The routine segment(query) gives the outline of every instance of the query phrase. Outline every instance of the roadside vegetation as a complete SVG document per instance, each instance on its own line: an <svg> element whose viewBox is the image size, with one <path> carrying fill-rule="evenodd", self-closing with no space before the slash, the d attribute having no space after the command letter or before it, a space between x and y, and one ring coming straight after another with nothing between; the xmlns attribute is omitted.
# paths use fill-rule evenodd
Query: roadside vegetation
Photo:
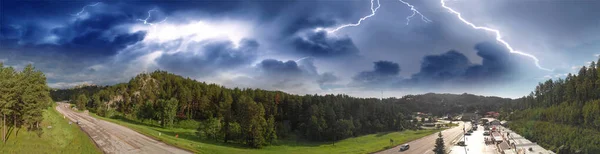
<svg viewBox="0 0 600 154"><path fill-rule="evenodd" d="M275 154L286 153L305 153L309 151L316 154L323 153L323 154L340 153L370 153L386 149L438 132L440 130L407 130L399 132L385 132L360 136L341 140L334 142L318 142L303 140L293 137L289 137L285 139L281 139L269 146L258 149L232 143L227 143L199 137L195 129L177 128L165 128L161 127L155 123L143 122L127 119L120 116L114 116L114 118L107 118L92 114L94 117L116 123L120 125L125 126L145 135L175 146L198 153L245 153L249 154L256 153L271 153ZM197 125L199 124L186 124L179 123L175 125ZM391 138L395 141L393 143L389 142Z"/></svg>
<svg viewBox="0 0 600 154"><path fill-rule="evenodd" d="M50 153L77 154L81 153L90 154L100 154L102 153L96 146L86 133L85 133L75 124L69 125L69 119L63 119L63 116L55 110L55 105L42 111L43 119L40 124L41 129L38 131L26 131L25 128L9 128L8 130L6 143L0 145L0 153Z"/></svg>
<svg viewBox="0 0 600 154"><path fill-rule="evenodd" d="M567 74L566 79L550 80L540 83L530 95L516 100L511 103L505 105L501 117L512 121L510 128L527 138L545 147L558 153L600 153L600 69L600 65L592 61L589 67L582 66L577 75Z"/></svg>
<svg viewBox="0 0 600 154"><path fill-rule="evenodd" d="M43 120L44 116L42 115L43 111L50 106L52 101L49 93L49 89L46 83L46 77L41 71L37 70L30 64L25 67L22 71L18 71L11 67L4 67L3 63L0 62L0 116L1 120L0 123L2 139L0 141L6 142L7 136L7 131L14 130L33 131L37 133L42 133L40 124Z"/></svg>

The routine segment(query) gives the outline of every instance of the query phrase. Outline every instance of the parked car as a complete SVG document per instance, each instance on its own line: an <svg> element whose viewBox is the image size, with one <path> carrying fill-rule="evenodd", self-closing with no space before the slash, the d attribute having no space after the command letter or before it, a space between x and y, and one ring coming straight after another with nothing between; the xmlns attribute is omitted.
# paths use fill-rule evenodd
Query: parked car
<svg viewBox="0 0 600 154"><path fill-rule="evenodd" d="M485 136L489 136L491 134L487 131L486 131L482 134Z"/></svg>
<svg viewBox="0 0 600 154"><path fill-rule="evenodd" d="M400 146L400 151L404 151L409 149L411 147L407 144L404 144Z"/></svg>
<svg viewBox="0 0 600 154"><path fill-rule="evenodd" d="M465 142L463 141L459 141L457 144L457 145L462 146L466 146Z"/></svg>

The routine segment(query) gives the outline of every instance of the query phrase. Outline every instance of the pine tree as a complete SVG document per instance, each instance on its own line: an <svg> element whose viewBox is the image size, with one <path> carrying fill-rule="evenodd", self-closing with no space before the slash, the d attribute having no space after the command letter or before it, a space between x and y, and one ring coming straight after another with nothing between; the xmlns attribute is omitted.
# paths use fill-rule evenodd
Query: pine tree
<svg viewBox="0 0 600 154"><path fill-rule="evenodd" d="M276 123L274 118L275 117L271 115L268 119L267 121L267 125L265 131L266 139L268 143L272 143L277 140L276 127L275 128Z"/></svg>
<svg viewBox="0 0 600 154"><path fill-rule="evenodd" d="M76 102L76 107L80 110L85 110L85 104L87 104L89 100L88 99L86 95L85 94L81 94L77 97Z"/></svg>
<svg viewBox="0 0 600 154"><path fill-rule="evenodd" d="M8 67L4 68L2 63L0 63L0 94L1 92L0 99L0 114L2 114L2 124L3 142L5 142L6 136L6 116L10 116L13 112L12 108L15 103L17 102L16 97L16 81L15 76L16 78L16 73L12 67Z"/></svg>
<svg viewBox="0 0 600 154"><path fill-rule="evenodd" d="M46 79L43 73L39 71L36 71L34 67L30 64L24 68L22 72L21 87L19 88L23 90L23 93L21 94L22 112L22 121L29 129L38 128L39 124L43 119L42 115L42 111L49 106L49 102L51 102L51 99L49 95L49 89L46 83Z"/></svg>
<svg viewBox="0 0 600 154"><path fill-rule="evenodd" d="M436 140L435 146L433 150L434 153L437 154L444 154L446 153L445 148L444 142L443 139L441 132L438 133L438 138Z"/></svg>
<svg viewBox="0 0 600 154"><path fill-rule="evenodd" d="M178 102L177 99L173 98L169 99L171 100L163 100L159 99L158 102L162 107L162 118L161 116L162 122L162 126L168 128L172 127L174 122L177 111Z"/></svg>

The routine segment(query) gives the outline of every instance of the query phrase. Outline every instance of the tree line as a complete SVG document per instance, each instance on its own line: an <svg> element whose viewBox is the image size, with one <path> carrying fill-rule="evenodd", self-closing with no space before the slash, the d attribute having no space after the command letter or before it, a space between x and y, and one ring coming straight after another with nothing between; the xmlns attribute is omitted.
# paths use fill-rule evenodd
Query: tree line
<svg viewBox="0 0 600 154"><path fill-rule="evenodd" d="M46 77L41 71L37 70L30 64L26 66L23 70L19 72L12 67L4 67L3 63L0 63L0 113L2 117L2 126L3 142L6 138L6 131L7 127L12 127L25 128L28 130L39 130L39 123L43 120L42 113L44 109L48 108L51 104L52 100L49 93L49 88L46 83Z"/></svg>
<svg viewBox="0 0 600 154"><path fill-rule="evenodd" d="M105 87L99 87L97 91L90 94L86 92L63 92L54 94L71 94L72 102L81 109L87 109L102 116L110 117L116 115L121 115L126 118L141 121L151 121L159 123L161 127L174 127L174 123L188 120L201 121L197 128L199 137L225 142L245 144L252 147L260 147L271 144L282 138L295 137L299 139L314 141L335 141L355 136L379 132L392 131L399 131L407 129L416 129L409 111L398 103L387 102L372 98L357 98L344 95L295 95L282 92L257 89L226 88L215 84L209 84L186 78L163 71L155 71L151 73L142 73L133 78L128 82ZM54 98L65 98L66 96L57 96Z"/></svg>
<svg viewBox="0 0 600 154"><path fill-rule="evenodd" d="M505 104L503 116L515 122L509 126L516 128L517 132L532 140L560 153L600 153L600 70L600 63L591 62L589 67L583 66L576 75L572 74L568 74L565 79L560 79L554 80L550 79L540 84L527 96L517 99L510 103Z"/></svg>
<svg viewBox="0 0 600 154"><path fill-rule="evenodd" d="M492 96L480 96L466 93L460 94L447 94L425 93L427 94L415 95L407 95L400 98L392 98L384 99L383 102L396 103L401 105L408 110L414 112L421 112L430 113L438 117L455 114L466 113L474 113L476 112L482 115L490 111L498 111L504 104L512 102L513 100L509 98L504 98Z"/></svg>
<svg viewBox="0 0 600 154"><path fill-rule="evenodd" d="M56 101L63 101L76 100L80 95L91 96L95 93L107 87L105 86L90 85L87 85L83 86L79 86L71 88L65 89L52 89L50 90L50 94L53 100Z"/></svg>

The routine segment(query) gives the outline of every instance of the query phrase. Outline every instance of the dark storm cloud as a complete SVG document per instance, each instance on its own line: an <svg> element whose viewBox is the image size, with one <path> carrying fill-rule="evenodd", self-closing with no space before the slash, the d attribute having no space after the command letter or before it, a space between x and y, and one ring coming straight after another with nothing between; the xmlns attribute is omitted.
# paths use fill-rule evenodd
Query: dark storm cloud
<svg viewBox="0 0 600 154"><path fill-rule="evenodd" d="M323 85L329 83L335 82L339 80L339 77L335 76L334 74L330 72L326 72L326 73L321 74L318 79L317 82L318 83L321 85Z"/></svg>
<svg viewBox="0 0 600 154"><path fill-rule="evenodd" d="M131 33L124 29L118 28L118 26L133 23L132 19L123 14L115 13L117 14L93 14L86 18L79 18L62 26L56 27L41 26L42 23L26 23L22 26L18 25L2 25L2 27L7 27L2 29L2 43L9 43L4 40L16 40L18 46L11 45L11 47L25 49L34 51L57 52L54 54L62 54L72 56L79 58L101 58L114 55L120 50L130 45L142 41L147 32L140 31Z"/></svg>
<svg viewBox="0 0 600 154"><path fill-rule="evenodd" d="M465 78L471 81L476 81L492 79L505 79L512 74L514 70L513 65L516 61L512 61L510 54L506 49L501 47L496 44L485 42L476 45L475 49L479 52L476 54L483 58L481 65L475 65L468 68L465 72Z"/></svg>
<svg viewBox="0 0 600 154"><path fill-rule="evenodd" d="M13 39L20 38L18 37L22 34L21 33L18 28L17 28L13 26L7 25L2 25L4 26L0 26L0 38Z"/></svg>
<svg viewBox="0 0 600 154"><path fill-rule="evenodd" d="M461 77L469 66L470 62L467 57L460 53L456 51L449 51L440 55L433 55L425 56L422 61L420 71L411 77L418 80L422 82L435 81L444 81Z"/></svg>
<svg viewBox="0 0 600 154"><path fill-rule="evenodd" d="M372 71L365 71L361 72L354 77L353 78L353 79L361 81L371 81L378 80L381 78L387 78L391 77L396 76L399 74L400 70L400 66L396 63L388 61L376 61L378 62L374 62L374 70Z"/></svg>
<svg viewBox="0 0 600 154"><path fill-rule="evenodd" d="M360 53L358 49L350 38L346 37L329 37L326 31L320 31L318 32L308 32L306 35L308 36L299 36L294 39L293 44L296 49L298 53L304 56L309 56L323 58L341 57L348 56L354 56Z"/></svg>
<svg viewBox="0 0 600 154"><path fill-rule="evenodd" d="M0 28L0 59L6 58L6 63L17 67L31 62L38 68L47 74L48 81L52 86L60 83L64 85L73 85L67 83L90 82L100 83L109 79L104 74L114 75L118 73L101 72L90 66L101 66L120 51L143 40L146 34L144 31L130 32L128 26L136 22L131 14L126 13L133 10L118 11L113 8L102 3L93 7L89 7L79 16L74 16L82 7L94 3L86 2L64 1L3 1ZM122 64L113 64L117 66L122 66Z"/></svg>
<svg viewBox="0 0 600 154"><path fill-rule="evenodd" d="M64 51L77 52L85 52L90 55L111 56L116 54L120 50L129 45L134 44L142 40L145 36L147 32L137 32L131 33L124 29L119 29L118 26L134 23L132 19L123 14L106 14L93 14L88 18L78 19L68 25L52 29L53 34L60 37L57 43L64 48L69 49Z"/></svg>
<svg viewBox="0 0 600 154"><path fill-rule="evenodd" d="M351 38L342 33L338 34L329 34L324 30L315 31L319 28L328 28L354 21L364 15L356 11L368 11L368 7L355 8L357 3L349 3L337 1L323 1L307 0L288 4L286 9L273 20L276 26L273 30L277 32L272 36L276 39L286 41L283 48L287 54L291 54L295 56L310 56L317 59L326 58L330 59L335 58L340 58L357 57L360 52ZM368 0L364 3L357 4L368 4ZM268 33L272 33L271 29L269 29Z"/></svg>
<svg viewBox="0 0 600 154"><path fill-rule="evenodd" d="M283 27L282 35L291 35L295 34L300 31L308 29L314 29L318 27L327 27L335 25L335 21L328 19L324 19L319 17L309 16L302 16L302 17L294 19L291 20L289 25L284 28Z"/></svg>
<svg viewBox="0 0 600 154"><path fill-rule="evenodd" d="M424 57L422 61L421 67L419 72L414 74L408 79L403 79L398 76L401 67L396 63L388 61L382 61L374 62L374 70L360 72L354 76L351 85L357 86L382 88L380 87L396 88L391 86L401 87L408 86L415 88L429 88L439 86L439 84L457 84L461 85L468 84L494 84L510 80L517 71L517 69L514 65L515 61L511 59L516 55L511 55L503 48L496 43L483 42L476 45L477 54L483 59L481 64L472 64L466 56L459 52L452 50L439 55L429 55Z"/></svg>
<svg viewBox="0 0 600 154"><path fill-rule="evenodd" d="M257 55L257 51L259 44L254 40L243 40L238 47L235 47L231 41L217 41L205 43L197 43L197 46L191 47L194 51L188 51L171 54L166 53L159 57L156 61L160 68L178 74L197 77L210 75L215 71L224 71L242 66L247 65L254 61Z"/></svg>
<svg viewBox="0 0 600 154"><path fill-rule="evenodd" d="M168 14L171 14L178 11L195 11L207 13L216 16L227 15L242 16L246 16L250 13L256 16L260 16L261 18L268 19L278 15L290 5L296 4L297 0L275 1L256 1L234 0L228 0L224 1L185 1L185 3L178 3L170 1L138 1L127 3L112 1L102 2L111 5L121 5L125 9L131 9L138 10L145 7L147 11L153 8L158 8Z"/></svg>
<svg viewBox="0 0 600 154"><path fill-rule="evenodd" d="M4 23L8 23L8 21L25 21L48 20L53 20L70 18L73 13L80 11L82 6L92 3L88 1L30 1L8 0L2 0L0 7L1 12L0 17Z"/></svg>
<svg viewBox="0 0 600 154"><path fill-rule="evenodd" d="M308 84L313 83L317 83L321 89L330 89L328 88L335 84L332 84L340 79L331 72L327 72L320 74L318 73L317 68L313 63L313 59L308 58L298 61L298 62L290 60L288 61L283 61L272 59L266 59L262 61L257 65L258 69L262 73L257 79L266 83L263 84L269 85L275 88L281 88L304 87Z"/></svg>
<svg viewBox="0 0 600 154"><path fill-rule="evenodd" d="M476 44L477 55L482 58L482 64L471 64L468 58L461 53L454 51L449 51L443 54L426 56L423 60L421 67L420 72L413 75L409 82L416 82L416 84L433 84L450 81L466 84L470 83L493 82L502 82L511 79L512 75L516 72L516 68L512 65L516 62L512 60L512 57L519 55L510 55L508 51L498 44L486 42Z"/></svg>
<svg viewBox="0 0 600 154"><path fill-rule="evenodd" d="M299 75L303 72L302 71L296 62L291 60L285 62L273 59L267 59L262 61L259 65L260 68L270 75L277 75L279 74L297 76L295 75Z"/></svg>
<svg viewBox="0 0 600 154"><path fill-rule="evenodd" d="M7 32L13 34L17 33L20 35L17 35L15 39L18 39L20 43L28 44L32 44L37 43L41 41L43 41L43 39L47 37L48 33L49 32L45 31L43 27L34 23L27 23L17 29L12 29L18 31L16 32Z"/></svg>
<svg viewBox="0 0 600 154"><path fill-rule="evenodd" d="M372 87L383 86L386 84L397 81L399 78L398 76L400 72L400 68L399 64L393 62L387 61L378 61L374 63L374 69L370 71L364 71L360 72L352 78L354 86L359 86Z"/></svg>

